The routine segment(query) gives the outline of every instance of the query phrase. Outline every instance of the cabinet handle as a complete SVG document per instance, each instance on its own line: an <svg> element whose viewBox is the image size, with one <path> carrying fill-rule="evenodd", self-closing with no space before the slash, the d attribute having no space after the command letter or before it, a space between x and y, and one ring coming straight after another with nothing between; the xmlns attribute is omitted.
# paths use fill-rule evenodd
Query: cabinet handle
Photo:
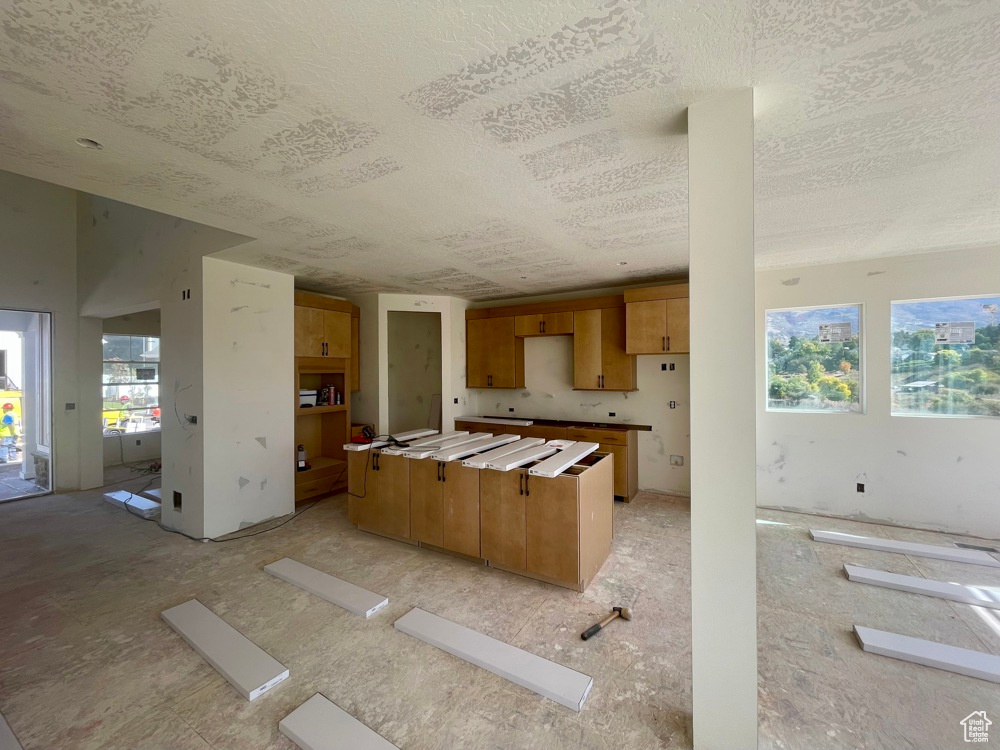
<svg viewBox="0 0 1000 750"><path fill-rule="evenodd" d="M492 387L492 375L488 375L488 387Z"/></svg>
<svg viewBox="0 0 1000 750"><path fill-rule="evenodd" d="M667 339L665 335L662 340L662 343L663 351L667 351Z"/></svg>
<svg viewBox="0 0 1000 750"><path fill-rule="evenodd" d="M446 482L446 465L443 461L441 464L441 480L442 482Z"/></svg>
<svg viewBox="0 0 1000 750"><path fill-rule="evenodd" d="M524 478L525 496L530 496L529 482L530 476L525 471Z"/></svg>
<svg viewBox="0 0 1000 750"><path fill-rule="evenodd" d="M519 494L523 496L524 494L524 479L525 475L519 472L519 488L520 490Z"/></svg>
<svg viewBox="0 0 1000 750"><path fill-rule="evenodd" d="M666 350L669 351L670 351L670 338L668 335L666 338Z"/></svg>
<svg viewBox="0 0 1000 750"><path fill-rule="evenodd" d="M545 331L545 321L543 320L541 324L543 334Z"/></svg>
<svg viewBox="0 0 1000 750"><path fill-rule="evenodd" d="M543 323L541 322L539 322L539 333L542 333L543 331Z"/></svg>
<svg viewBox="0 0 1000 750"><path fill-rule="evenodd" d="M436 480L440 482L441 480L441 463L437 461L437 475Z"/></svg>
<svg viewBox="0 0 1000 750"><path fill-rule="evenodd" d="M379 454L374 454L372 464L373 471L378 471L379 469L378 464Z"/></svg>

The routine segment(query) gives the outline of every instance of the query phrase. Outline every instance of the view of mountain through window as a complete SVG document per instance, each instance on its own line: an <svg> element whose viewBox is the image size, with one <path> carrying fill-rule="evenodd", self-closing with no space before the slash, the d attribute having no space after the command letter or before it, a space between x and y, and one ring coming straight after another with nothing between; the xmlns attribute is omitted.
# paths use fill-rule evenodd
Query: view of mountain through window
<svg viewBox="0 0 1000 750"><path fill-rule="evenodd" d="M1000 296L957 299L892 302L892 346L891 367L892 411L893 415L952 415L1000 417Z"/></svg>
<svg viewBox="0 0 1000 750"><path fill-rule="evenodd" d="M862 412L861 316L860 305L836 307L814 307L767 311L766 320L768 380L767 384L768 410Z"/></svg>

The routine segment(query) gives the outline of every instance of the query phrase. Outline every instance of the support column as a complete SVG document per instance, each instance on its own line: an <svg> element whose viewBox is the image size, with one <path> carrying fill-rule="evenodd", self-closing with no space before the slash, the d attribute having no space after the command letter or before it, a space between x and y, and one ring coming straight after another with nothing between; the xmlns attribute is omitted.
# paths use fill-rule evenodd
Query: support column
<svg viewBox="0 0 1000 750"><path fill-rule="evenodd" d="M753 89L746 89L693 105L688 109L691 374L691 521L693 724L695 750L744 750L757 747L757 714L755 412L753 141Z"/></svg>

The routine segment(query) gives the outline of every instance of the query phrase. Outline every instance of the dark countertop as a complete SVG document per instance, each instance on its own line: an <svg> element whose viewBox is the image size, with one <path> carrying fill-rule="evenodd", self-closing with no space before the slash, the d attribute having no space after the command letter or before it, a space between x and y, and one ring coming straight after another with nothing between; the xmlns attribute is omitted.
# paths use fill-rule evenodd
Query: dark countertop
<svg viewBox="0 0 1000 750"><path fill-rule="evenodd" d="M625 432L633 430L640 431L651 431L652 427L648 425L625 423L601 422L593 422L578 420L563 420L537 419L529 416L519 415L498 416L494 415L483 415L480 419L520 419L532 421L533 425L559 427L576 427L615 430ZM455 421L461 421L460 417Z"/></svg>

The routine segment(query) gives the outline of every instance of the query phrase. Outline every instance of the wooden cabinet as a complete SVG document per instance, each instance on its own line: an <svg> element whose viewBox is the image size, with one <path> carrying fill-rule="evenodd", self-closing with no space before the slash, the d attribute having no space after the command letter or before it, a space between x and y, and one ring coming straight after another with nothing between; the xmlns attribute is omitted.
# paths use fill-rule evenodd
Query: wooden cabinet
<svg viewBox="0 0 1000 750"><path fill-rule="evenodd" d="M629 290L625 293L626 307L626 352L633 355L644 354L689 353L689 311L688 284L668 286Z"/></svg>
<svg viewBox="0 0 1000 750"><path fill-rule="evenodd" d="M350 521L362 528L376 529L378 521L378 481L379 475L376 470L379 451L370 450L348 452L348 513Z"/></svg>
<svg viewBox="0 0 1000 750"><path fill-rule="evenodd" d="M422 543L474 557L480 557L480 531L479 470L465 467L456 462L445 462L426 459L418 460L410 459L411 538Z"/></svg>
<svg viewBox="0 0 1000 750"><path fill-rule="evenodd" d="M295 357L334 357L346 359L351 358L351 316L349 312L334 311L296 305L294 314L295 326Z"/></svg>
<svg viewBox="0 0 1000 750"><path fill-rule="evenodd" d="M526 469L517 469L507 472L481 470L480 484L481 534L481 556L496 566L517 572L526 570L526 539L524 483L527 473Z"/></svg>
<svg viewBox="0 0 1000 750"><path fill-rule="evenodd" d="M564 475L549 479L529 476L526 482L525 493L526 571L572 586L578 585L579 545L579 519L578 478Z"/></svg>
<svg viewBox="0 0 1000 750"><path fill-rule="evenodd" d="M467 387L472 388L524 388L523 339L515 336L515 317L467 319Z"/></svg>
<svg viewBox="0 0 1000 750"><path fill-rule="evenodd" d="M409 459L399 455L391 455L379 454L376 463L376 471L379 475L378 480L378 493L376 530L388 535L403 538L410 538L410 500Z"/></svg>
<svg viewBox="0 0 1000 750"><path fill-rule="evenodd" d="M636 365L634 356L627 354L625 350L625 310L621 307L610 307L599 309L578 311L574 313L574 389L631 391L636 389Z"/></svg>
<svg viewBox="0 0 1000 750"><path fill-rule="evenodd" d="M521 337L574 334L573 311L545 313L515 316L515 335Z"/></svg>
<svg viewBox="0 0 1000 750"><path fill-rule="evenodd" d="M360 317L352 315L351 320L351 376L350 385L352 392L360 390Z"/></svg>

